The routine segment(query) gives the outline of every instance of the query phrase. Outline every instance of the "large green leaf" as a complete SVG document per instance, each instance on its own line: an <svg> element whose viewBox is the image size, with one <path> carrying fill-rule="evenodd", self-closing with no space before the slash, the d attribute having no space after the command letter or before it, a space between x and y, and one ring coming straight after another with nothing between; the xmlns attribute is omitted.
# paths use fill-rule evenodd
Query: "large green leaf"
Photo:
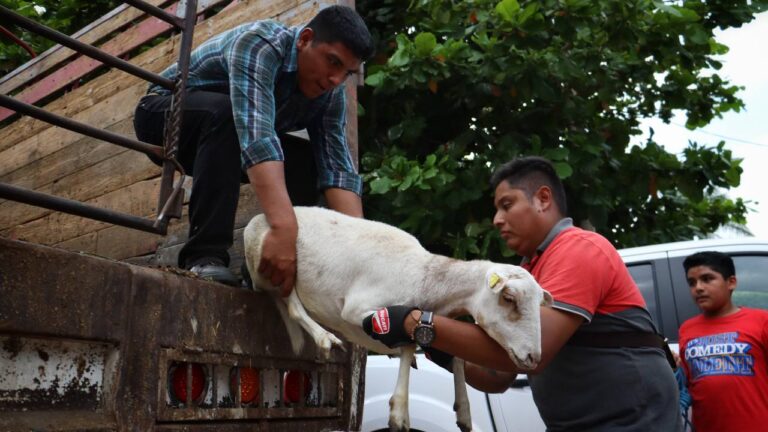
<svg viewBox="0 0 768 432"><path fill-rule="evenodd" d="M515 15L520 9L519 3L515 0L502 0L497 4L495 9L497 14L504 20L510 22L514 21Z"/></svg>
<svg viewBox="0 0 768 432"><path fill-rule="evenodd" d="M424 57L430 55L435 48L437 44L437 42L434 34L427 32L417 34L414 40L417 55Z"/></svg>

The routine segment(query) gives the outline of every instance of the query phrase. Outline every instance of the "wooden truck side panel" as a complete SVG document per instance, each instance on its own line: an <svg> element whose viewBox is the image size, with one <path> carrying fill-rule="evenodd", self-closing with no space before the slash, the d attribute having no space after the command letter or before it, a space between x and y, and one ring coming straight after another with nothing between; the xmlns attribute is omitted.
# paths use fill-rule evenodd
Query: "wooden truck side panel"
<svg viewBox="0 0 768 432"><path fill-rule="evenodd" d="M361 407L362 374L365 352L348 344L346 352L335 349L329 362L318 362L315 345L308 343L299 357L293 354L281 319L268 295L199 280L168 270L152 269L29 243L0 239L0 365L0 430L158 430L207 430L215 425L216 430L358 430ZM189 362L205 367L205 397L193 404L173 401L170 375L174 363ZM251 367L260 371L259 403L240 405L229 380L234 367ZM310 378L306 397L294 402L285 400L283 376L289 371L305 371ZM35 363L29 372L26 363Z"/></svg>

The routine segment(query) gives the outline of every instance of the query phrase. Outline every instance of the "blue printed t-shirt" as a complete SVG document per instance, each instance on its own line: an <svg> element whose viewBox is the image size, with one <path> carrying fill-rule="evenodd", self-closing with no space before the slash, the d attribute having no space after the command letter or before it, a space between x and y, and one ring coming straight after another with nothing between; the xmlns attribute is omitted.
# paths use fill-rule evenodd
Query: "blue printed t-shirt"
<svg viewBox="0 0 768 432"><path fill-rule="evenodd" d="M662 350L655 348L597 348L566 345L541 373L529 376L534 400L549 431L677 431L681 420L678 414L678 391L673 373ZM567 218L560 221L551 231L531 261L523 263L542 287L550 292L554 299L554 308L582 316L586 322L575 333L641 332L656 333L656 328L645 306L645 302L618 253L608 240L596 233L573 227L571 219Z"/></svg>
<svg viewBox="0 0 768 432"><path fill-rule="evenodd" d="M275 21L267 20L244 24L209 39L191 53L187 88L228 93L231 97L235 126L240 141L243 170L265 161L284 161L284 156L278 134L307 128L318 171L318 189L340 188L352 191L360 195L362 191L362 181L354 166L345 138L346 102L344 86L340 86L314 99L307 99L297 87L297 51L296 44L301 27L289 28ZM172 80L178 72L175 63L160 74ZM166 95L171 92L158 85L151 85L148 92Z"/></svg>

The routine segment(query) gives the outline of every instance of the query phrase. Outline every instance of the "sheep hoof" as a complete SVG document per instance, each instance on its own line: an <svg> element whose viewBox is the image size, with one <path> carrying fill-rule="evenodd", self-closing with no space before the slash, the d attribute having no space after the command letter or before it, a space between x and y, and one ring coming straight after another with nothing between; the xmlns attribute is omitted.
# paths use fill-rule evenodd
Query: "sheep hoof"
<svg viewBox="0 0 768 432"><path fill-rule="evenodd" d="M470 423L470 425L459 423L461 422L457 422L457 426L458 426L461 432L472 432L472 428Z"/></svg>
<svg viewBox="0 0 768 432"><path fill-rule="evenodd" d="M456 413L457 419L456 423L461 432L472 432L472 426L471 415L467 405L466 404L462 406L459 404L455 403L453 408Z"/></svg>
<svg viewBox="0 0 768 432"><path fill-rule="evenodd" d="M406 432L410 431L410 424L407 399L403 400L395 394L389 400L390 411L388 424L390 432Z"/></svg>
<svg viewBox="0 0 768 432"><path fill-rule="evenodd" d="M330 332L326 332L320 339L316 341L318 347L320 352L320 357L326 361L330 359L331 355L331 351L334 345L339 347L343 350L345 350L342 341Z"/></svg>
<svg viewBox="0 0 768 432"><path fill-rule="evenodd" d="M331 345L339 347L342 351L346 351L344 344L339 338L334 335L329 333L329 338L331 341Z"/></svg>
<svg viewBox="0 0 768 432"><path fill-rule="evenodd" d="M389 424L389 428L390 432L406 432L410 431L409 420L400 418L396 419L390 416Z"/></svg>

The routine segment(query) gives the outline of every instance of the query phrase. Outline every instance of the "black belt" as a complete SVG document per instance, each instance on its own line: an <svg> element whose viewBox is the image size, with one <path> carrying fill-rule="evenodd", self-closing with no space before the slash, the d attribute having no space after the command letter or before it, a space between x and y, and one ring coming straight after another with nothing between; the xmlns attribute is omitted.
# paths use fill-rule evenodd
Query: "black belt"
<svg viewBox="0 0 768 432"><path fill-rule="evenodd" d="M643 332L615 332L607 333L577 332L566 343L567 345L583 347L602 348L640 348L645 347L658 348L663 350L671 367L676 370L676 363L673 355L665 338L658 334Z"/></svg>

